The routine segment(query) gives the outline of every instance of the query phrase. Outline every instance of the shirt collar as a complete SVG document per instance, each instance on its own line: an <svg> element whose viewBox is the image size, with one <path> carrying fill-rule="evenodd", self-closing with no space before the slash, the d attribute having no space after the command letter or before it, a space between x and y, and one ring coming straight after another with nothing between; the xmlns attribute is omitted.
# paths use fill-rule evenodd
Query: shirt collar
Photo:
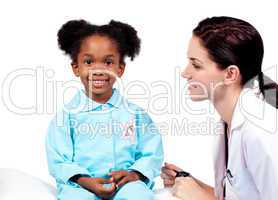
<svg viewBox="0 0 278 200"><path fill-rule="evenodd" d="M117 89L114 88L112 92L112 96L110 98L107 103L108 104L114 107L118 108L122 105L123 101L123 98Z"/></svg>
<svg viewBox="0 0 278 200"><path fill-rule="evenodd" d="M99 111L103 109L103 107L107 107L111 108L112 107L119 108L122 103L123 99L123 98L120 94L117 89L114 88L112 92L112 95L109 100L105 103L104 104L96 102L87 96L85 91L84 89L80 89L73 98L66 106L66 108L70 110L72 112L85 112L97 110Z"/></svg>

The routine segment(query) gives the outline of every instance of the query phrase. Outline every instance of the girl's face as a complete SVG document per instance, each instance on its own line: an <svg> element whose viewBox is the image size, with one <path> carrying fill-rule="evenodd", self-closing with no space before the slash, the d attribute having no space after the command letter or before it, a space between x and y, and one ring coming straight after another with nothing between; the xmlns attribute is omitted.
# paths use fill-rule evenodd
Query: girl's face
<svg viewBox="0 0 278 200"><path fill-rule="evenodd" d="M109 100L107 99L111 98L113 85L117 77L121 77L123 73L125 68L124 64L120 63L120 55L117 46L114 41L109 38L105 36L93 35L88 37L82 42L79 53L77 57L77 63L73 63L72 67L74 74L80 78L86 90L87 94L92 95L93 99L97 101L97 98Z"/></svg>
<svg viewBox="0 0 278 200"><path fill-rule="evenodd" d="M219 98L223 89L223 82L225 75L225 71L218 68L217 64L210 59L207 51L202 45L199 38L195 36L192 36L189 45L187 54L189 62L182 74L182 76L188 80L188 87L190 98L194 101L207 100L205 99Z"/></svg>

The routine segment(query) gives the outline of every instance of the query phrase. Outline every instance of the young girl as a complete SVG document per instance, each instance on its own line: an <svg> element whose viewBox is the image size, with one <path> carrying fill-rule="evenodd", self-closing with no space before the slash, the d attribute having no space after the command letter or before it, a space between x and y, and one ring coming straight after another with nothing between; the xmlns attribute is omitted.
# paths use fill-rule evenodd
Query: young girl
<svg viewBox="0 0 278 200"><path fill-rule="evenodd" d="M108 24L100 26L93 25L83 20L73 20L64 24L58 33L58 40L59 46L72 60L72 69L75 76L79 77L84 86L62 110L50 123L46 140L46 147L49 169L52 176L57 180L57 198L62 200L109 199L138 199L150 200L154 198L151 190L154 178L159 175L163 159L163 153L161 137L149 116L137 106L125 100L113 86L117 78L123 75L125 67L125 58L130 57L132 61L140 49L140 40L135 29L129 25L120 22L112 21ZM62 124L58 124L63 119Z"/></svg>
<svg viewBox="0 0 278 200"><path fill-rule="evenodd" d="M203 200L216 199L245 200L249 199L256 200L276 200L278 195L278 157L277 104L277 84L264 76L262 71L263 49L263 42L259 33L253 26L242 20L229 17L213 17L202 20L194 30L188 49L189 63L182 76L188 80L191 100L198 101L206 99L211 100L224 123L224 133L217 136L216 150L214 159L215 169L215 188L211 187L194 178L187 173L180 173L181 169L174 165L166 163L162 170L162 176L165 186L174 186L173 191L174 195L184 200ZM255 79L258 83L261 95L256 95L251 87ZM188 177L176 178L177 174L184 174ZM264 102L256 96L264 96Z"/></svg>

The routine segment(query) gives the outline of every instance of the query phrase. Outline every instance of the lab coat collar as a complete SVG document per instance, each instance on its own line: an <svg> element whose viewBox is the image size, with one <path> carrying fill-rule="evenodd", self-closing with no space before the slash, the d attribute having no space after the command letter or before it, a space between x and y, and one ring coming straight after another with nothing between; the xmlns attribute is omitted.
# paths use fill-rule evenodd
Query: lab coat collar
<svg viewBox="0 0 278 200"><path fill-rule="evenodd" d="M214 144L215 142L214 147L213 153L214 157L214 161L215 183L215 195L219 198L217 199L222 199L223 195L223 182L226 172L226 161L224 151L225 153L225 142L224 127L224 123L225 123L221 118L220 122L222 125L221 129L219 129L219 133L216 138L215 136ZM243 111L242 102L244 98L246 98L245 94L252 98L254 97L256 98L253 91L252 90L248 88L244 88L241 92L236 104L235 107L232 117L231 126L231 132L235 129L242 126L245 122L246 118ZM253 99L248 99L248 104L250 100L255 100Z"/></svg>
<svg viewBox="0 0 278 200"><path fill-rule="evenodd" d="M70 102L65 107L73 112L85 112L97 110L101 110L103 106L107 105L109 107L113 107L118 108L121 106L123 99L123 98L120 94L117 89L114 88L112 92L112 95L108 101L104 104L99 103L93 100L87 96L84 89L80 89Z"/></svg>
<svg viewBox="0 0 278 200"><path fill-rule="evenodd" d="M243 125L246 120L244 115L243 112L242 102L244 97L246 93L248 93L252 92L252 90L248 88L244 88L241 92L236 104L235 108L233 112L231 124L231 131L232 131L237 128Z"/></svg>

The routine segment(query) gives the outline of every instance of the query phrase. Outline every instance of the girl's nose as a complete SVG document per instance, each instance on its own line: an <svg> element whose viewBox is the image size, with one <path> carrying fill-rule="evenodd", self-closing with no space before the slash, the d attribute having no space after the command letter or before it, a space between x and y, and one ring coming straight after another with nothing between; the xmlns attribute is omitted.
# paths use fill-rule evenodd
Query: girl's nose
<svg viewBox="0 0 278 200"><path fill-rule="evenodd" d="M89 70L89 74L92 76L103 76L105 74L105 70L107 70L103 67L97 66L94 68Z"/></svg>
<svg viewBox="0 0 278 200"><path fill-rule="evenodd" d="M105 74L106 73L99 71L94 72L92 75L95 76L104 76Z"/></svg>

